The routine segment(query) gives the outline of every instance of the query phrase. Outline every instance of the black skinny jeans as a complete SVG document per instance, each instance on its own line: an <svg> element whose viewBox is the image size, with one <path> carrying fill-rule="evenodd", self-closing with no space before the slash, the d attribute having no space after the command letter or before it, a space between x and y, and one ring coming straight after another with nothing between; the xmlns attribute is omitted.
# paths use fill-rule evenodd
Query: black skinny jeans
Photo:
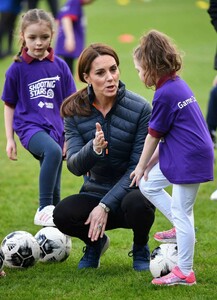
<svg viewBox="0 0 217 300"><path fill-rule="evenodd" d="M150 229L154 221L155 213L155 209L152 205L142 194L138 189L134 189L123 198L120 208L115 212L110 211L108 215L108 219L106 227L106 231L117 228L125 228L132 229L134 234L133 240L134 244L140 245L144 245L148 242ZM84 224L93 208L97 206L102 197L87 193L80 193L68 197L59 202L59 204L55 207L53 215L55 224L60 231L70 236L79 238L86 244L96 243L91 241L88 236L89 225L84 225Z"/></svg>

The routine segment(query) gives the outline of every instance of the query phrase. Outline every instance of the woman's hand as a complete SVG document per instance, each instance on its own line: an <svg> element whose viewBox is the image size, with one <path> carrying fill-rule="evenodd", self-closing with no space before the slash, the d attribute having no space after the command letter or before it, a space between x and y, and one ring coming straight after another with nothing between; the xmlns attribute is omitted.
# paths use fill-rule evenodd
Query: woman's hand
<svg viewBox="0 0 217 300"><path fill-rule="evenodd" d="M94 151L95 151L100 154L104 148L105 149L107 147L108 143L109 142L105 141L104 133L100 124L101 123L96 123L96 128L95 137L93 141L93 145Z"/></svg>
<svg viewBox="0 0 217 300"><path fill-rule="evenodd" d="M102 207L98 205L93 209L89 215L88 219L86 220L85 225L91 224L90 225L88 235L88 236L91 240L92 241L97 241L99 237L103 237L105 229L107 222L108 215Z"/></svg>

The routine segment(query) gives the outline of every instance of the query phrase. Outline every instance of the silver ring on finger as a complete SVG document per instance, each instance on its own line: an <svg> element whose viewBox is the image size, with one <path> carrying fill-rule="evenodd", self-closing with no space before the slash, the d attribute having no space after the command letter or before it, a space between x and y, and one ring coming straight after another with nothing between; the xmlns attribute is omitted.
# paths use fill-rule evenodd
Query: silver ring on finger
<svg viewBox="0 0 217 300"><path fill-rule="evenodd" d="M101 231L102 227L102 225L100 224L98 224L97 229Z"/></svg>

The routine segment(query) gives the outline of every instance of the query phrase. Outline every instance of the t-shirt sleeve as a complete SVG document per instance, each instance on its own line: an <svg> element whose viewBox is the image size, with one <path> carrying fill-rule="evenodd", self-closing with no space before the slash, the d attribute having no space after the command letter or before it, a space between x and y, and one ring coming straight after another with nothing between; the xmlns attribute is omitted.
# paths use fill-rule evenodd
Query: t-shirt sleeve
<svg viewBox="0 0 217 300"><path fill-rule="evenodd" d="M170 129L173 123L173 122L175 115L170 106L166 101L162 101L158 99L155 99L153 102L153 107L151 119L149 123L149 129L159 133L161 136L161 137L165 135Z"/></svg>
<svg viewBox="0 0 217 300"><path fill-rule="evenodd" d="M78 18L79 12L80 0L70 0L72 1L68 1L68 3L61 8L58 15L58 19L60 20L65 17L69 17L72 21L76 21Z"/></svg>
<svg viewBox="0 0 217 300"><path fill-rule="evenodd" d="M18 96L17 91L18 89L17 84L18 86L18 82L16 79L16 74L15 70L11 67L7 70L5 77L5 81L2 94L2 100L7 103L12 105L15 106L18 100Z"/></svg>

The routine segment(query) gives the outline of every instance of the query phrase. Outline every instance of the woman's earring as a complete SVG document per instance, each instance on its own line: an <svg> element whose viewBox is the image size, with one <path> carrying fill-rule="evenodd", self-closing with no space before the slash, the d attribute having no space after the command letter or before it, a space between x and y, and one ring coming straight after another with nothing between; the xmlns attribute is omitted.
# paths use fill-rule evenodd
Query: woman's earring
<svg viewBox="0 0 217 300"><path fill-rule="evenodd" d="M93 102L94 100L94 91L92 85L93 84L88 84L87 89L88 96L90 101Z"/></svg>
<svg viewBox="0 0 217 300"><path fill-rule="evenodd" d="M87 86L88 94L88 95L92 94L92 86L89 82L88 84L88 88Z"/></svg>

